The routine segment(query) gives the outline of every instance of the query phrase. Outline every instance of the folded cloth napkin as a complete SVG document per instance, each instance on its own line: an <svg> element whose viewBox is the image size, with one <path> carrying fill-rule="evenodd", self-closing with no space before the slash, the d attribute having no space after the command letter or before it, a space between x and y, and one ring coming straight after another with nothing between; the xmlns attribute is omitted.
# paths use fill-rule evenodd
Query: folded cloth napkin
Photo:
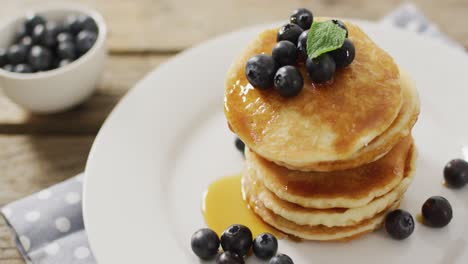
<svg viewBox="0 0 468 264"><path fill-rule="evenodd" d="M38 264L96 264L88 243L83 224L81 201L83 175L79 175L64 182L60 183L40 192L12 203L2 208L1 212L15 235L18 248L27 263ZM382 20L382 24L388 24L425 34L445 40L448 44L458 48L462 47L439 32L436 26L430 22L427 18L412 5L405 4L391 13Z"/></svg>

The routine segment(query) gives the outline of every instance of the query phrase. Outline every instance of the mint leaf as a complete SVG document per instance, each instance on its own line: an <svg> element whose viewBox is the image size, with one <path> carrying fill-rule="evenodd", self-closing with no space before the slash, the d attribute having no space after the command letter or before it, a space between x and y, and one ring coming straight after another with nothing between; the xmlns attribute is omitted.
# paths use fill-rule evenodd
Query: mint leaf
<svg viewBox="0 0 468 264"><path fill-rule="evenodd" d="M308 34L307 43L307 53L310 58L315 58L321 55L330 51L336 50L342 46L346 37L346 30L343 29L336 24L329 20L330 21L318 22L314 22L311 27Z"/></svg>

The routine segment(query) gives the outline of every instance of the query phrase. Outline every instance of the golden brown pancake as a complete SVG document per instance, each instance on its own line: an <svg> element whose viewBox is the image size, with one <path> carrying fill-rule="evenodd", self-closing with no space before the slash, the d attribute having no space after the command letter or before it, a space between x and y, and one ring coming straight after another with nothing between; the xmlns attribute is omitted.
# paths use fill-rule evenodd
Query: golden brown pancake
<svg viewBox="0 0 468 264"><path fill-rule="evenodd" d="M243 179L244 184L248 184L255 192L256 197L264 206L275 214L280 216L290 221L299 225L323 225L328 227L337 226L348 226L357 224L362 221L373 217L379 213L385 210L402 197L412 181L414 168L415 155L412 154L405 169L405 176L399 184L392 190L382 196L376 198L369 203L361 207L347 209L343 208L319 209L307 208L282 200L270 191L258 180L254 169L246 166L243 175Z"/></svg>
<svg viewBox="0 0 468 264"><path fill-rule="evenodd" d="M314 85L302 69L305 80L304 88L299 95L293 98L283 98L273 89L264 90L254 89L247 81L245 75L245 64L250 57L262 53L271 54L272 47L276 44L276 29L268 30L260 34L235 61L227 75L225 98L225 114L231 129L245 142L247 146L266 159L287 164L292 168L300 169L319 162L329 162L349 159L355 153L367 145L390 126L396 118L401 108L402 100L398 67L387 53L381 49L358 27L348 22L349 38L355 43L356 57L350 66L336 71L333 82L321 85Z"/></svg>
<svg viewBox="0 0 468 264"><path fill-rule="evenodd" d="M332 208L352 208L361 207L367 204L375 198L384 195L396 187L401 181L404 176L408 158L411 153L412 139L410 135L403 139L388 153L380 159L374 162L357 168L339 171L327 172L311 172L293 171L266 160L247 148L245 152L247 166L254 169L258 179L269 190L281 199L304 207L321 209Z"/></svg>

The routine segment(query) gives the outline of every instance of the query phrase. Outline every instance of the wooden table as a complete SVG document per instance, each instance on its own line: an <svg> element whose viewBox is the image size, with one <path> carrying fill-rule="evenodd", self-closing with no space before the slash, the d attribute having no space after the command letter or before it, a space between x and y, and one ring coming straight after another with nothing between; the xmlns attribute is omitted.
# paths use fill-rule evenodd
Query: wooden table
<svg viewBox="0 0 468 264"><path fill-rule="evenodd" d="M13 104L0 93L0 206L64 180L84 170L87 156L95 136L105 118L123 95L141 78L147 73L182 50L217 35L245 26L285 19L295 7L308 7L317 15L348 17L377 20L403 2L396 0L377 1L369 0L317 0L313 1L283 0L201 0L197 1L183 0L134 0L130 1L108 0L75 0L98 10L104 15L109 27L109 41L110 55L105 72L95 94L88 102L69 112L55 115L41 116L33 116ZM433 1L416 0L416 5L434 21L439 25L441 30L468 48L468 0L457 0ZM2 218L0 224L0 264L17 264L24 263L16 248L11 235ZM47 5L45 0L17 0L1 2L0 18L4 18L28 8Z"/></svg>

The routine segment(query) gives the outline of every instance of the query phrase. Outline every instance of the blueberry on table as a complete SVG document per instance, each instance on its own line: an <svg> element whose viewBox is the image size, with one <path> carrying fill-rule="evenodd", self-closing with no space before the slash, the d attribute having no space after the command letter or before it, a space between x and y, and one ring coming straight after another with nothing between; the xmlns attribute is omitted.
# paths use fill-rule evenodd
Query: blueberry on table
<svg viewBox="0 0 468 264"><path fill-rule="evenodd" d="M8 63L7 55L7 51L5 49L1 48L0 49L0 67L2 67Z"/></svg>
<svg viewBox="0 0 468 264"><path fill-rule="evenodd" d="M86 15L79 15L77 18L77 27L78 31L87 30L96 33L98 32L98 28L96 22L90 16Z"/></svg>
<svg viewBox="0 0 468 264"><path fill-rule="evenodd" d="M278 255L270 259L269 264L294 264L294 263L290 257L284 254L278 254Z"/></svg>
<svg viewBox="0 0 468 264"><path fill-rule="evenodd" d="M27 15L26 20L24 24L26 28L27 33L30 34L33 32L34 28L38 25L44 25L46 22L45 18L42 17L42 16L32 13L31 13Z"/></svg>
<svg viewBox="0 0 468 264"><path fill-rule="evenodd" d="M301 91L304 85L304 81L301 73L296 67L288 65L283 67L279 69L275 75L274 80L274 86L280 95L284 97L292 97L298 95Z"/></svg>
<svg viewBox="0 0 468 264"><path fill-rule="evenodd" d="M345 36L347 39L348 35L348 30L346 26L342 21L337 19L333 19L332 22L340 27L345 30L346 30L346 34Z"/></svg>
<svg viewBox="0 0 468 264"><path fill-rule="evenodd" d="M313 16L312 12L307 9L303 8L299 8L299 9L294 10L292 15L290 17L290 21L291 23L299 25L302 29L306 30L310 28L313 22Z"/></svg>
<svg viewBox="0 0 468 264"><path fill-rule="evenodd" d="M74 42L74 36L70 33L66 32L62 32L57 35L57 41L58 43L63 42Z"/></svg>
<svg viewBox="0 0 468 264"><path fill-rule="evenodd" d="M284 40L279 42L273 47L272 52L272 56L278 66L293 65L296 63L297 57L297 49L296 45L289 41Z"/></svg>
<svg viewBox="0 0 468 264"><path fill-rule="evenodd" d="M238 150L243 154L244 154L245 148L245 144L240 138L236 137L235 141L235 145Z"/></svg>
<svg viewBox="0 0 468 264"><path fill-rule="evenodd" d="M222 252L224 253L220 254L216 260L216 264L245 264L244 259L235 253L227 251L228 252Z"/></svg>
<svg viewBox="0 0 468 264"><path fill-rule="evenodd" d="M198 257L202 259L207 260L214 258L218 252L220 243L218 236L215 232L208 228L204 228L197 231L192 235L191 240L191 247L193 251Z"/></svg>
<svg viewBox="0 0 468 264"><path fill-rule="evenodd" d="M242 257L246 255L250 249L252 245L252 233L249 228L243 225L236 224L230 226L225 230L221 236L221 245L224 251L229 251L237 254Z"/></svg>
<svg viewBox="0 0 468 264"><path fill-rule="evenodd" d="M309 75L313 82L317 83L321 83L329 81L332 79L336 69L336 65L335 62L331 56L327 54L323 54L318 57L313 59L309 58L306 61L306 68Z"/></svg>
<svg viewBox="0 0 468 264"><path fill-rule="evenodd" d="M454 159L447 163L444 169L443 174L444 174L444 178L448 186L455 188L460 188L464 186L468 183L468 164L465 160L459 159Z"/></svg>
<svg viewBox="0 0 468 264"><path fill-rule="evenodd" d="M303 61L306 61L307 57L308 57L307 52L307 41L309 30L306 30L302 32L298 39L297 50L298 48L298 58Z"/></svg>
<svg viewBox="0 0 468 264"><path fill-rule="evenodd" d="M76 38L76 47L79 53L79 54L83 54L90 50L96 41L97 39L97 34L93 32L86 30L84 30L79 32Z"/></svg>
<svg viewBox="0 0 468 264"><path fill-rule="evenodd" d="M297 25L295 24L291 24L291 23L283 26L278 30L277 37L277 41L287 40L297 45L299 36L303 31L303 29Z"/></svg>
<svg viewBox="0 0 468 264"><path fill-rule="evenodd" d="M402 240L407 238L413 233L415 226L414 220L411 214L403 210L398 209L391 212L386 216L385 221L385 228L388 234L393 238L398 240Z"/></svg>
<svg viewBox="0 0 468 264"><path fill-rule="evenodd" d="M15 44L11 46L10 46L7 51L7 56L8 62L15 65L16 64L22 63L25 62L27 55L27 50L23 45L19 44Z"/></svg>
<svg viewBox="0 0 468 264"><path fill-rule="evenodd" d="M424 220L424 224L426 224L432 227L443 227L449 224L453 216L452 208L448 200L443 197L439 196L432 196L423 204L422 209L422 215Z"/></svg>
<svg viewBox="0 0 468 264"><path fill-rule="evenodd" d="M56 52L58 57L61 59L64 59L73 60L77 57L76 50L74 43L70 42L60 42L58 45Z"/></svg>
<svg viewBox="0 0 468 264"><path fill-rule="evenodd" d="M14 70L14 66L11 64L8 64L4 65L2 69L6 71L13 72Z"/></svg>
<svg viewBox="0 0 468 264"><path fill-rule="evenodd" d="M351 64L355 57L355 48L353 42L349 39L345 39L343 45L339 48L330 52L330 54L333 58L336 64L336 67L341 68L345 67Z"/></svg>
<svg viewBox="0 0 468 264"><path fill-rule="evenodd" d="M48 49L44 47L37 45L36 45L31 48L28 58L28 62L35 71L44 71L50 69L52 65L53 60L53 56L52 52Z"/></svg>
<svg viewBox="0 0 468 264"><path fill-rule="evenodd" d="M253 242L253 251L255 255L259 258L263 260L267 260L271 258L276 254L278 247L278 242L276 238L272 234L268 233L262 233L255 238Z"/></svg>
<svg viewBox="0 0 468 264"><path fill-rule="evenodd" d="M251 57L247 62L245 70L246 77L250 84L256 88L263 89L267 89L273 86L273 79L277 69L277 66L272 56L262 54Z"/></svg>
<svg viewBox="0 0 468 264"><path fill-rule="evenodd" d="M33 71L33 70L30 65L24 64L19 64L14 67L13 71L17 73L32 73Z"/></svg>

